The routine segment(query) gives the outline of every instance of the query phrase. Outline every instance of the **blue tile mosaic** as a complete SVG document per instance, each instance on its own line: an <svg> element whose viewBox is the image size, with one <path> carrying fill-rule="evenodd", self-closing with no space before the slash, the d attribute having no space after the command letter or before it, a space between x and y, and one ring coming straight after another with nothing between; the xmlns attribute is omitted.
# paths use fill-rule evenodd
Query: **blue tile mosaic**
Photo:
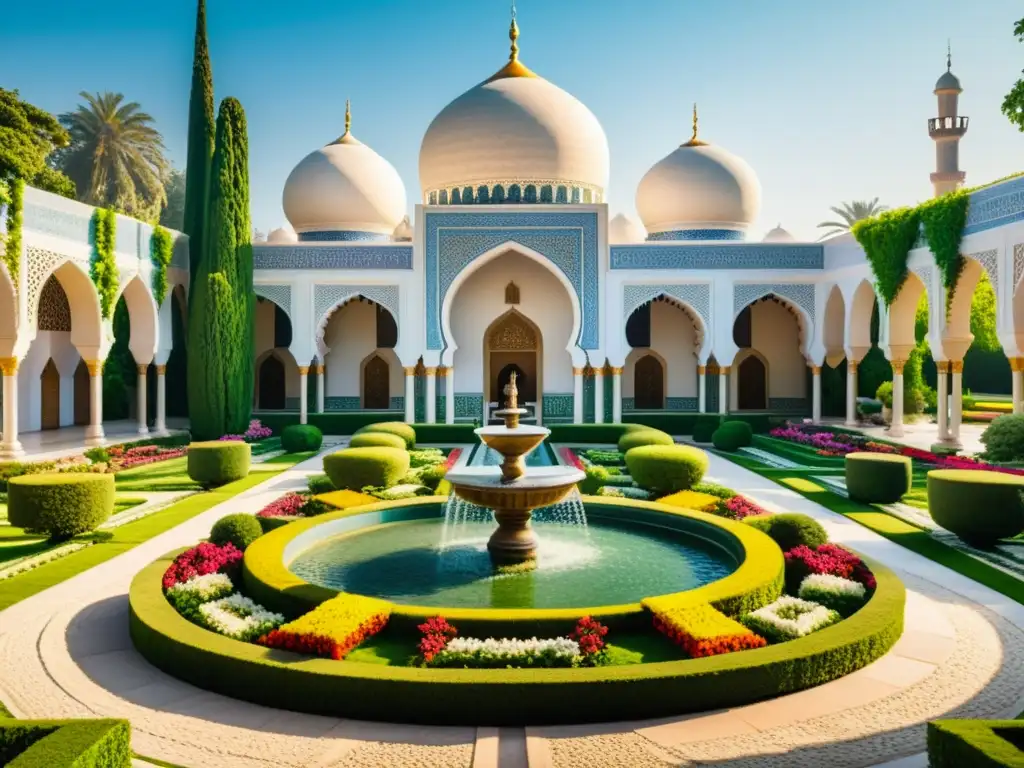
<svg viewBox="0 0 1024 768"><path fill-rule="evenodd" d="M1024 220L1024 175L974 192L970 194L967 218L964 236Z"/></svg>
<svg viewBox="0 0 1024 768"><path fill-rule="evenodd" d="M457 420L464 421L475 421L481 419L483 410L483 398L482 394L463 393L455 393L454 397L455 401L455 416Z"/></svg>
<svg viewBox="0 0 1024 768"><path fill-rule="evenodd" d="M573 416L573 407L574 397L572 393L544 393L542 403L542 416L545 421L557 418L567 418L571 420Z"/></svg>
<svg viewBox="0 0 1024 768"><path fill-rule="evenodd" d="M26 201L23 210L23 227L26 229L87 244L91 242L91 211L87 214L80 214L54 209L38 204Z"/></svg>
<svg viewBox="0 0 1024 768"><path fill-rule="evenodd" d="M311 232L298 233L299 242L390 242L391 238L388 234L354 231L317 231Z"/></svg>
<svg viewBox="0 0 1024 768"><path fill-rule="evenodd" d="M740 241L745 240L746 236L745 232L735 230L717 229L690 229L653 233L648 235L647 240L652 242L663 241Z"/></svg>
<svg viewBox="0 0 1024 768"><path fill-rule="evenodd" d="M824 247L819 244L777 244L751 243L731 246L717 246L698 244L675 244L671 245L649 244L611 246L611 269L651 270L660 269L683 269L706 270L734 269L741 270L764 269L824 269Z"/></svg>
<svg viewBox="0 0 1024 768"><path fill-rule="evenodd" d="M261 243L253 245L255 269L269 270L279 269L390 270L412 270L412 245L355 245L347 246L275 245Z"/></svg>

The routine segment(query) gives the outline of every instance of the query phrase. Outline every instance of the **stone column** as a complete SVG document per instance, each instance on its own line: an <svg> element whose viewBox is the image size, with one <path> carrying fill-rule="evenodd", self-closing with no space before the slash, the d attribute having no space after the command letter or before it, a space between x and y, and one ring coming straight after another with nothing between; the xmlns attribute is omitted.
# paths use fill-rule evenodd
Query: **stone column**
<svg viewBox="0 0 1024 768"><path fill-rule="evenodd" d="M163 435L167 433L166 420L166 365L156 365L157 380L156 387L156 410L154 428L154 432L158 435Z"/></svg>
<svg viewBox="0 0 1024 768"><path fill-rule="evenodd" d="M18 360L15 356L0 358L0 371L3 383L3 423L2 440L0 440L0 458L13 459L20 457L25 453L18 437L18 380L17 376Z"/></svg>
<svg viewBox="0 0 1024 768"><path fill-rule="evenodd" d="M611 367L610 370L612 377L612 419L613 423L622 423L622 393L621 389L623 368L619 367Z"/></svg>
<svg viewBox="0 0 1024 768"><path fill-rule="evenodd" d="M307 379L309 371L309 366L299 366L298 369L300 380L300 424L308 424L308 419L307 384Z"/></svg>
<svg viewBox="0 0 1024 768"><path fill-rule="evenodd" d="M325 412L325 367L323 363L314 366L315 373L317 378L316 383L316 412L321 414Z"/></svg>
<svg viewBox="0 0 1024 768"><path fill-rule="evenodd" d="M455 418L454 370L450 367L443 368L445 383L445 424L455 424Z"/></svg>
<svg viewBox="0 0 1024 768"><path fill-rule="evenodd" d="M436 379L437 369L433 367L425 367L426 385L426 423L432 424L436 423Z"/></svg>
<svg viewBox="0 0 1024 768"><path fill-rule="evenodd" d="M847 366L846 412L845 421L845 426L852 427L857 426L857 413L856 409L858 381L857 370L858 372L858 362L847 359Z"/></svg>
<svg viewBox="0 0 1024 768"><path fill-rule="evenodd" d="M948 418L949 412L948 383L949 362L944 360L936 361L937 377L937 415L938 441L945 442L949 440Z"/></svg>
<svg viewBox="0 0 1024 768"><path fill-rule="evenodd" d="M962 419L962 384L963 360L950 361L951 382L952 386L951 393L949 435L950 442L957 447L961 447L960 430Z"/></svg>
<svg viewBox="0 0 1024 768"><path fill-rule="evenodd" d="M573 423L578 424L583 423L584 414L583 393L583 385L584 369L573 367L574 397Z"/></svg>
<svg viewBox="0 0 1024 768"><path fill-rule="evenodd" d="M903 371L906 360L892 360L891 364L893 371L892 416L888 434L892 437L900 437L904 436L903 421L904 395L903 382Z"/></svg>
<svg viewBox="0 0 1024 768"><path fill-rule="evenodd" d="M722 416L728 413L729 397L728 378L730 366L722 366L719 370L719 412Z"/></svg>
<svg viewBox="0 0 1024 768"><path fill-rule="evenodd" d="M820 423L822 414L821 393L821 366L815 365L811 365L812 379L812 421L815 425Z"/></svg>
<svg viewBox="0 0 1024 768"><path fill-rule="evenodd" d="M1024 413L1024 358L1009 358L1012 373L1013 413L1016 414Z"/></svg>
<svg viewBox="0 0 1024 768"><path fill-rule="evenodd" d="M594 390L595 410L595 423L601 424L605 422L604 399L604 375L605 371L604 367L599 367L594 370L595 382Z"/></svg>
<svg viewBox="0 0 1024 768"><path fill-rule="evenodd" d="M405 376L405 421L410 424L415 423L415 383L416 367L404 367L403 369Z"/></svg>
<svg viewBox="0 0 1024 768"><path fill-rule="evenodd" d="M102 376L103 360L85 360L90 377L90 422L86 429L85 436L87 445L102 445L105 441L105 435L102 423L103 399L103 391Z"/></svg>
<svg viewBox="0 0 1024 768"><path fill-rule="evenodd" d="M148 380L147 382L148 364L137 364L137 408L138 434L144 436L150 434L147 423L148 415L147 392Z"/></svg>
<svg viewBox="0 0 1024 768"><path fill-rule="evenodd" d="M698 413L702 414L706 413L706 377L707 369L706 365L698 365Z"/></svg>

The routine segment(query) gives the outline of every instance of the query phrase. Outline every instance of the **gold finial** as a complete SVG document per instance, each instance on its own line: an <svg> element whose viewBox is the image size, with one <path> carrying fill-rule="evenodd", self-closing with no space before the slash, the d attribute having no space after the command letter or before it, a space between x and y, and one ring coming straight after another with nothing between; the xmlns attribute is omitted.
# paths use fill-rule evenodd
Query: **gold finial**
<svg viewBox="0 0 1024 768"><path fill-rule="evenodd" d="M509 383L504 387L504 393L506 396L506 409L518 409L518 391L516 382L517 374L514 370L510 375Z"/></svg>
<svg viewBox="0 0 1024 768"><path fill-rule="evenodd" d="M515 4L513 1L511 9L511 22L509 32L509 37L511 44L510 56L509 61L514 62L518 60L518 53L519 49L517 43L519 35L519 29L517 23L517 17Z"/></svg>
<svg viewBox="0 0 1024 768"><path fill-rule="evenodd" d="M350 101L348 98L346 101L345 128L344 134L346 135L350 134L351 128L351 110Z"/></svg>
<svg viewBox="0 0 1024 768"><path fill-rule="evenodd" d="M530 78L538 76L520 62L518 58L519 48L517 42L519 35L519 28L517 22L517 14L514 0L511 7L511 22L509 30L509 38L511 42L509 59L505 66L484 82L490 82L507 78L530 77Z"/></svg>
<svg viewBox="0 0 1024 768"><path fill-rule="evenodd" d="M707 143L698 138L699 122L697 105L695 101L693 108L692 127L692 135L690 140L683 145L685 146L703 146Z"/></svg>

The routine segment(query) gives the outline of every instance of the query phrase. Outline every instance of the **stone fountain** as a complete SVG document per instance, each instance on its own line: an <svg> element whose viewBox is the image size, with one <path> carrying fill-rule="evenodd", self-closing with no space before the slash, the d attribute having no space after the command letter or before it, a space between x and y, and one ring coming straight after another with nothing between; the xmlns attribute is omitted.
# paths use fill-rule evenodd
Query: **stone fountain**
<svg viewBox="0 0 1024 768"><path fill-rule="evenodd" d="M503 426L487 426L474 430L483 442L504 457L500 467L469 467L449 472L446 477L457 496L471 503L492 510L498 527L487 542L492 561L500 565L511 565L532 560L536 557L537 537L531 526L533 510L561 502L585 475L582 471L564 466L525 468L525 457L551 433L547 428L520 424L520 418L529 411L519 408L515 372L503 392L506 396L505 408L494 414L505 422Z"/></svg>

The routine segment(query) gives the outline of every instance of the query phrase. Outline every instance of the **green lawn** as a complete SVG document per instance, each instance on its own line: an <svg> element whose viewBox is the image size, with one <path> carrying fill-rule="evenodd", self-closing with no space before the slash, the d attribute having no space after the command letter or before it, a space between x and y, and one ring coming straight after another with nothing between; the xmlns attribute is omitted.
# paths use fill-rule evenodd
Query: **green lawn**
<svg viewBox="0 0 1024 768"><path fill-rule="evenodd" d="M200 486L189 478L187 472L187 457L181 457L118 472L115 476L115 484L118 491L143 492L184 491L200 490Z"/></svg>

